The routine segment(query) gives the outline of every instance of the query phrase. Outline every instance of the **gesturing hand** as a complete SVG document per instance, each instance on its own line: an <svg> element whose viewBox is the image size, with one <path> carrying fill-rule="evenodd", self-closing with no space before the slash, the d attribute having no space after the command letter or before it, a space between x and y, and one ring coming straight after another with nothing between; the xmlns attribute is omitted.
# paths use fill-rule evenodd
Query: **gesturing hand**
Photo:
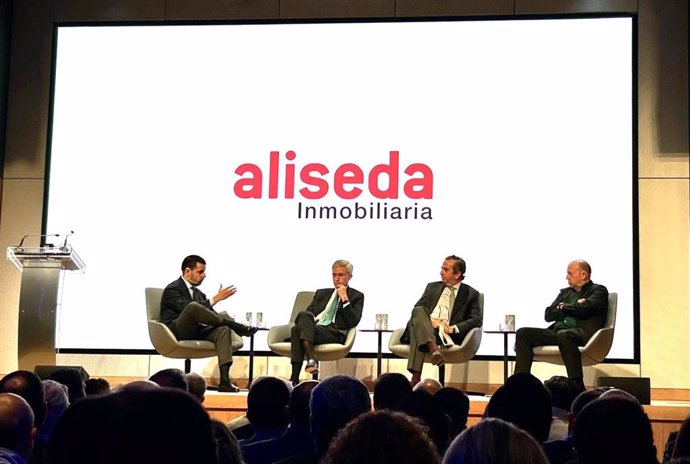
<svg viewBox="0 0 690 464"><path fill-rule="evenodd" d="M223 288L222 284L220 284L219 290L217 294L216 294L214 298L214 302L222 301L222 300L226 299L235 294L237 290L235 286L233 285Z"/></svg>

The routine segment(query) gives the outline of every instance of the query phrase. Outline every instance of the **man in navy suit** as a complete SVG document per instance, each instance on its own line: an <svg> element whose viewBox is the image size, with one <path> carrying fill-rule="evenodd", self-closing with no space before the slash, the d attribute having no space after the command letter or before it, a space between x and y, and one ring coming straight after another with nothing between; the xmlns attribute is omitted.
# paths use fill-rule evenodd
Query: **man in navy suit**
<svg viewBox="0 0 690 464"><path fill-rule="evenodd" d="M424 293L413 309L411 318L400 341L411 344L407 367L412 376L411 382L413 386L420 382L425 353L430 352L432 363L439 366L444 364L445 360L438 346L440 344L446 345L461 344L471 329L483 325L483 316L482 309L479 304L479 292L468 285L462 283L466 270L466 263L462 258L453 255L446 257L441 267L441 281L427 284Z"/></svg>
<svg viewBox="0 0 690 464"><path fill-rule="evenodd" d="M353 265L345 260L338 260L332 264L332 276L334 288L326 288L317 290L311 303L306 309L298 314L291 332L291 362L292 366L291 381L295 386L299 381L299 372L306 356L307 362L305 369L307 373L314 374L318 372L318 363L314 350L315 345L330 343L344 343L348 331L360 322L363 308L364 294L347 285L352 277Z"/></svg>
<svg viewBox="0 0 690 464"><path fill-rule="evenodd" d="M237 290L234 286L220 287L216 295L209 298L197 288L205 280L206 261L198 255L192 255L185 257L181 265L182 276L168 285L164 290L161 301L161 322L167 325L179 340L208 340L215 344L219 363L220 381L218 392L236 392L240 389L230 381L229 370L232 363L231 336L232 329L241 336L249 336L256 332L258 328L251 328L236 322L226 312L219 313L214 310L213 306L235 294Z"/></svg>

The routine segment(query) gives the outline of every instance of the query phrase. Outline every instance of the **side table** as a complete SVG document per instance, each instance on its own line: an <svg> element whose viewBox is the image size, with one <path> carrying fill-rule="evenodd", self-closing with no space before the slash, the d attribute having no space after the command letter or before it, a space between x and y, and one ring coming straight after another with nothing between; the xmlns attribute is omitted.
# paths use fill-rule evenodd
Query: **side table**
<svg viewBox="0 0 690 464"><path fill-rule="evenodd" d="M517 333L514 331L503 331L499 330L491 331L486 331L486 330L482 333L491 334L503 334L504 340L503 370L504 378L504 384L508 376L508 335Z"/></svg>
<svg viewBox="0 0 690 464"><path fill-rule="evenodd" d="M378 338L377 351L377 378L381 375L382 360L382 337L383 333L392 333L394 330L382 329L357 329L361 332L368 333L377 333Z"/></svg>

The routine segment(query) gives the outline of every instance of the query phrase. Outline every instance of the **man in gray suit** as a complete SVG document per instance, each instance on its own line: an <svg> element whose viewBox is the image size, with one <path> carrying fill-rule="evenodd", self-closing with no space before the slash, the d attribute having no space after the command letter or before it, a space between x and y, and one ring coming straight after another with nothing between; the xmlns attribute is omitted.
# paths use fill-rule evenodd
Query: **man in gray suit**
<svg viewBox="0 0 690 464"><path fill-rule="evenodd" d="M479 304L479 292L463 282L466 270L466 263L462 258L453 255L446 257L441 267L441 281L429 283L426 287L422 296L412 310L412 316L400 340L411 345L407 368L412 375L411 382L413 386L420 382L425 353L430 353L433 365L442 366L445 361L438 345L442 344L447 346L461 343L472 328L481 327L483 320L482 309Z"/></svg>

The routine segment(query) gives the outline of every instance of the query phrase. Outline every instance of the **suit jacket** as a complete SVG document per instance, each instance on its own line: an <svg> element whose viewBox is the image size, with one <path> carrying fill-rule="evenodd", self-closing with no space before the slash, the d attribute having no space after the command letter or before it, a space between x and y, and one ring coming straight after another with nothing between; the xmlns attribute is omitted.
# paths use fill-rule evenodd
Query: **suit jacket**
<svg viewBox="0 0 690 464"><path fill-rule="evenodd" d="M461 343L460 338L465 336L472 328L481 327L483 323L483 313L482 309L479 305L479 292L470 286L462 283L459 288L450 316L449 325L453 326L457 326L459 334L451 334L451 338L457 343ZM441 295L445 288L445 284L442 281L428 283L423 294L414 307L422 307L426 313L430 316L436 306ZM402 343L409 343L409 322L401 338Z"/></svg>
<svg viewBox="0 0 690 464"><path fill-rule="evenodd" d="M557 306L562 302L568 301L574 290L569 287L561 289L558 295L554 301L545 311L545 320L548 322L553 322L558 320L565 316L570 316L576 319L585 342L599 329L604 327L608 311L608 292L607 287L589 282L582 287L579 298L583 298L586 300L582 303L564 304L560 310ZM555 324L553 324L548 327L552 329Z"/></svg>
<svg viewBox="0 0 690 464"><path fill-rule="evenodd" d="M186 307L192 300L189 290L184 279L181 277L167 285L162 294L161 302L160 321L172 329L172 324ZM211 302L204 293L197 289L201 300L199 303L210 309L212 305Z"/></svg>
<svg viewBox="0 0 690 464"><path fill-rule="evenodd" d="M356 327L360 321L362 316L364 298L364 294L351 287L347 287L346 293L350 304L344 307L342 301L339 301L335 317L335 328L344 335L352 328ZM312 301L305 311L309 312L316 316L325 310L328 302L335 288L325 288L317 290Z"/></svg>

